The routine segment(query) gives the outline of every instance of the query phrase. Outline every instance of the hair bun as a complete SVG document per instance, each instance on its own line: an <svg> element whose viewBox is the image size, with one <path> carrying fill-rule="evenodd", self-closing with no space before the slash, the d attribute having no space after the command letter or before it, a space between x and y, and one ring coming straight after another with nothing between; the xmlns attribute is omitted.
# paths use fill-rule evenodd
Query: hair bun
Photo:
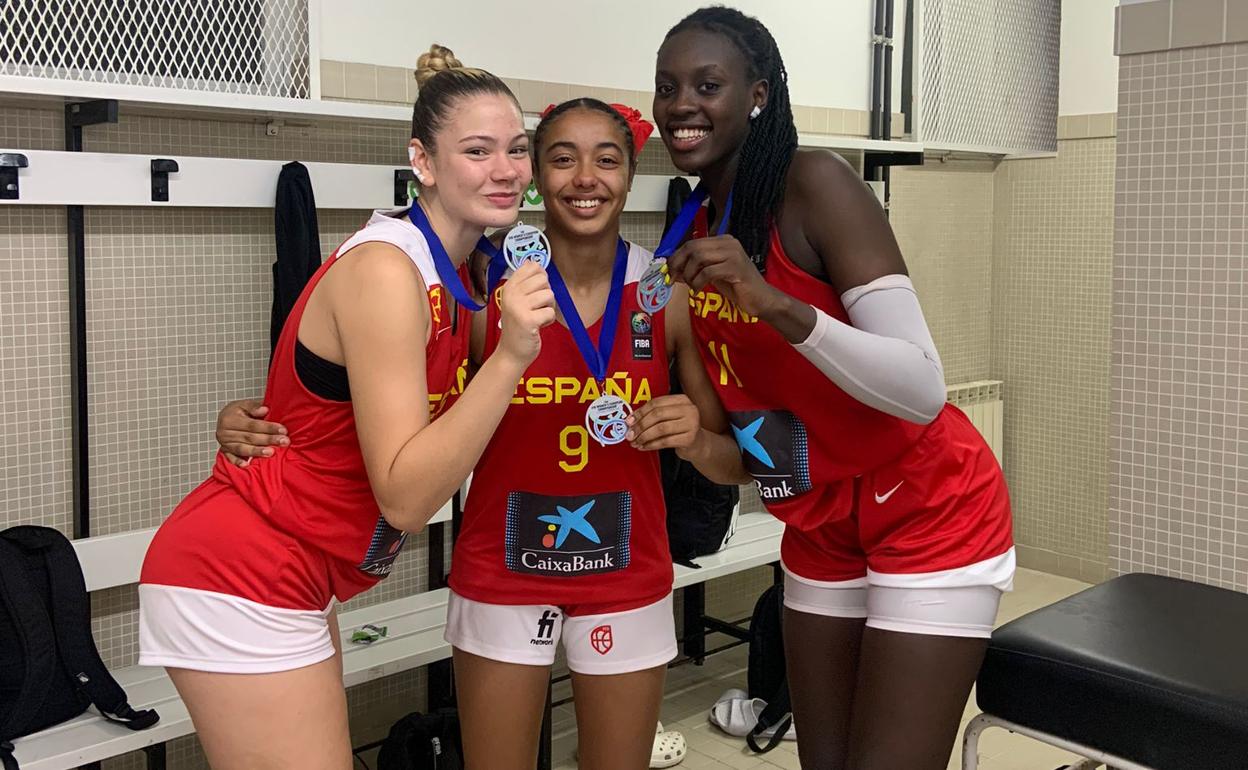
<svg viewBox="0 0 1248 770"><path fill-rule="evenodd" d="M428 81L438 73L442 71L464 67L463 63L455 57L452 50L444 46L434 43L427 52L420 55L414 75L419 87L423 87Z"/></svg>

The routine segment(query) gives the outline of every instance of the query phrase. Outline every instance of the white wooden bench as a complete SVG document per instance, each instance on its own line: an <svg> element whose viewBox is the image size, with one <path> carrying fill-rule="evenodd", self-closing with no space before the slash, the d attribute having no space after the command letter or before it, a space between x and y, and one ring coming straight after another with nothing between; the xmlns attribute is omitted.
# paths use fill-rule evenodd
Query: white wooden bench
<svg viewBox="0 0 1248 770"><path fill-rule="evenodd" d="M163 669L134 666L113 670L134 708L156 708L161 720L150 729L136 732L108 722L91 711L75 719L15 742L15 756L23 770L66 770L138 750L148 750L148 765L154 770L164 767L163 743L195 732L187 710ZM443 638L448 590L441 588L340 614L344 654L344 685L349 687L450 658L451 650ZM741 515L735 534L724 551L697 559L700 570L678 565L675 571L675 588L700 587L705 581L777 561L782 524L766 513L750 513ZM85 539L75 542L89 591L137 583L142 559L155 529ZM387 627L387 637L368 645L351 644L351 633L366 624ZM452 507L448 504L430 523L449 522Z"/></svg>

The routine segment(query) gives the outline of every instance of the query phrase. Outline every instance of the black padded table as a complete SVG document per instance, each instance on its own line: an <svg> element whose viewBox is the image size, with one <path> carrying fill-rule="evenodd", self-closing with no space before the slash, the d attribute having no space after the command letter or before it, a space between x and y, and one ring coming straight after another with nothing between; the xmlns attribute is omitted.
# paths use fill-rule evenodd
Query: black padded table
<svg viewBox="0 0 1248 770"><path fill-rule="evenodd" d="M1248 768L1248 594L1167 577L1127 573L1006 624L994 632L977 684L977 703L983 713L1156 770L1176 768L1224 769Z"/></svg>

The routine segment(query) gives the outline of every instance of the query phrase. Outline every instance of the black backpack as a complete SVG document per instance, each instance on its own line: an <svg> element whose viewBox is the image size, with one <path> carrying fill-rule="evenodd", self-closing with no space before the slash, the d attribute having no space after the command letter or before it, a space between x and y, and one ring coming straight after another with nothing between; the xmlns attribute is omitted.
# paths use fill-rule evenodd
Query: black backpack
<svg viewBox="0 0 1248 770"><path fill-rule="evenodd" d="M81 568L71 544L58 530L35 526L17 526L0 532L0 764L7 770L17 770L11 741L74 718L94 704L104 718L137 731L154 725L159 718L155 710L134 711L127 702L126 695L102 662L91 634L89 606Z"/></svg>
<svg viewBox="0 0 1248 770"><path fill-rule="evenodd" d="M691 464L679 458L674 450L660 450L660 460L667 513L666 522L670 551L674 563L697 568L692 559L722 550L732 532L739 495L737 486L717 484L707 479Z"/></svg>
<svg viewBox="0 0 1248 770"><path fill-rule="evenodd" d="M783 584L777 584L768 588L757 600L749 626L748 668L747 681L749 698L762 698L767 704L754 727L747 736L747 745L756 753L766 753L777 746L792 725L792 712L786 673L782 627L783 609ZM760 747L757 739L771 727L779 725L765 745Z"/></svg>
<svg viewBox="0 0 1248 770"><path fill-rule="evenodd" d="M464 766L458 713L454 708L443 708L428 714L412 713L398 720L391 728L380 749L377 761L378 770L463 770Z"/></svg>
<svg viewBox="0 0 1248 770"><path fill-rule="evenodd" d="M673 449L660 450L662 479L667 512L667 528L670 551L674 562L694 568L693 559L722 550L732 532L739 491L735 485L721 485L708 480L690 463L679 458ZM688 182L679 176L669 180L665 230L669 229L691 192ZM670 369L671 394L681 393L675 364Z"/></svg>

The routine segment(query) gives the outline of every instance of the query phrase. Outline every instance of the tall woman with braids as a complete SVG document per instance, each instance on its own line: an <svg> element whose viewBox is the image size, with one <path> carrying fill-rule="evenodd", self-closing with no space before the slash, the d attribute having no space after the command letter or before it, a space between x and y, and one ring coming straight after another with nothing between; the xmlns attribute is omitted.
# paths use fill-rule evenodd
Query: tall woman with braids
<svg viewBox="0 0 1248 770"><path fill-rule="evenodd" d="M773 37L759 21L730 8L698 9L671 29L658 52L653 116L677 168L700 177L712 207L693 233L727 232L688 241L669 259L669 274L689 286L693 332L745 462L768 509L786 523L781 555L785 571L785 642L800 757L804 768L945 768L968 693L980 666L1002 592L1010 589L1014 570L1010 507L1004 480L994 456L964 415L946 402L942 367L894 236L875 197L850 166L829 151L798 150L784 66Z"/></svg>

